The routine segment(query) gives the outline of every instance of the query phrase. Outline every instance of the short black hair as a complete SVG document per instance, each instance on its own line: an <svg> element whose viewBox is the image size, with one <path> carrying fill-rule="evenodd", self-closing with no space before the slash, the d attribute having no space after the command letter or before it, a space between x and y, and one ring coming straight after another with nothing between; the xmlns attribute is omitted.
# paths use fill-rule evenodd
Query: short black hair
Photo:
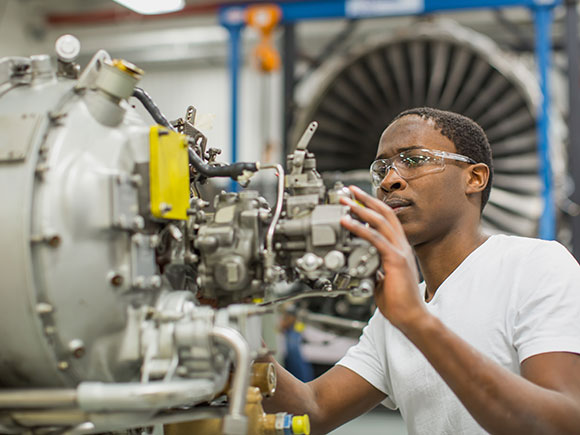
<svg viewBox="0 0 580 435"><path fill-rule="evenodd" d="M454 144L458 153L467 156L477 162L486 164L489 168L489 178L486 186L482 193L481 211L488 201L492 185L493 173L492 153L490 145L486 135L482 128L473 120L465 116L452 112L426 107L421 107L403 111L394 118L391 124L403 117L411 115L417 115L424 119L430 119L434 121L441 134L451 140Z"/></svg>

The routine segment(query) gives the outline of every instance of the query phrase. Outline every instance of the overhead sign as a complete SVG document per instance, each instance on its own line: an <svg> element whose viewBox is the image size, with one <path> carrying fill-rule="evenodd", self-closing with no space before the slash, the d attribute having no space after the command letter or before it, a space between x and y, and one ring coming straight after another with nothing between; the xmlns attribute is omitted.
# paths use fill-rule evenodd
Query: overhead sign
<svg viewBox="0 0 580 435"><path fill-rule="evenodd" d="M346 0L345 7L346 17L355 18L375 17L384 16L395 15L416 14L424 11L424 0Z"/></svg>

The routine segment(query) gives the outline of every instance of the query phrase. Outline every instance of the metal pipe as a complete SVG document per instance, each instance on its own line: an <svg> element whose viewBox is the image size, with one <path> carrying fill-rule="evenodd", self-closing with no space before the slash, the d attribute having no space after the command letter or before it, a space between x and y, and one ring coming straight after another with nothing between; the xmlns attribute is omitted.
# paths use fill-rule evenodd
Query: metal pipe
<svg viewBox="0 0 580 435"><path fill-rule="evenodd" d="M254 172L258 171L259 165L257 162L235 162L229 165L215 166L205 163L202 159L190 146L188 150L189 160L190 164L201 174L209 178L214 177L229 177L233 180L236 180L240 177L245 175L245 172Z"/></svg>
<svg viewBox="0 0 580 435"><path fill-rule="evenodd" d="M551 6L540 6L533 8L535 32L535 46L542 98L538 113L537 127L538 141L538 155L540 167L540 173L543 183L543 191L544 209L539 221L539 238L551 240L557 235L555 229L556 225L555 206L550 157L549 135L550 121L550 93L549 82L551 31L552 11Z"/></svg>
<svg viewBox="0 0 580 435"><path fill-rule="evenodd" d="M22 433L24 427L46 426L59 427L69 427L63 433L73 433L78 434L82 433L109 432L135 427L175 423L214 418L223 418L227 411L227 407L203 406L185 410L175 409L164 411L154 415L140 412L126 413L87 413L77 410L63 411L36 411L14 412L7 414L15 424L14 428L0 425L0 433Z"/></svg>
<svg viewBox="0 0 580 435"><path fill-rule="evenodd" d="M310 311L306 310L300 310L297 314L298 318L306 322L318 323L328 325L334 326L346 329L354 330L360 332L368 324L365 322L349 319L345 319L329 315L314 313Z"/></svg>
<svg viewBox="0 0 580 435"><path fill-rule="evenodd" d="M294 295L292 294L284 296L271 300L263 302L259 304L260 307L264 307L282 302L282 301L287 302L298 300L306 298L319 297L337 297L337 296L349 294L352 291L346 290L336 290L332 289L327 291L313 291Z"/></svg>
<svg viewBox="0 0 580 435"><path fill-rule="evenodd" d="M232 385L231 401L228 414L224 419L224 433L228 434L245 434L247 430L247 419L245 412L246 397L251 369L251 359L249 345L240 333L234 329L218 326L214 326L210 333L211 336L231 348L235 354L236 369L234 375Z"/></svg>
<svg viewBox="0 0 580 435"><path fill-rule="evenodd" d="M146 412L139 411L127 412L113 412L89 413L76 409L71 410L17 411L8 414L13 421L21 427L37 427L41 426L58 427L64 428L62 433L85 433L102 433L153 424L152 421L156 416L155 412L150 411ZM18 433L23 433L21 429ZM93 426L89 427L88 423Z"/></svg>
<svg viewBox="0 0 580 435"><path fill-rule="evenodd" d="M284 180L285 174L284 169L281 164L277 164L273 165L264 165L259 168L262 169L274 169L277 171L278 177L277 198L276 202L275 211L271 222L268 228L266 238L266 250L267 254L273 255L274 246L273 241L275 230L282 211L283 204L284 190Z"/></svg>
<svg viewBox="0 0 580 435"><path fill-rule="evenodd" d="M165 382L135 383L122 383L108 384L97 382L83 382L78 387L78 403L81 409L88 412L138 410L150 410L201 403L212 399L216 391L216 386L214 382L206 379L198 379L194 380L186 380Z"/></svg>
<svg viewBox="0 0 580 435"><path fill-rule="evenodd" d="M141 102L144 107L154 120L154 121L163 126L171 130L175 130L171 124L163 114L148 93L139 87L135 87L132 96L136 98Z"/></svg>
<svg viewBox="0 0 580 435"><path fill-rule="evenodd" d="M44 389L40 390L8 390L0 391L0 409L8 409L55 408L69 408L77 406L77 391L73 389Z"/></svg>

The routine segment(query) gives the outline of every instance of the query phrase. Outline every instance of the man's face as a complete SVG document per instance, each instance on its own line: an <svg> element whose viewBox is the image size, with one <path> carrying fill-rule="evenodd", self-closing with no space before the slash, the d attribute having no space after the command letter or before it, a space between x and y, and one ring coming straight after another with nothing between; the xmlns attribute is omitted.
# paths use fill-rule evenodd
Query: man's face
<svg viewBox="0 0 580 435"><path fill-rule="evenodd" d="M465 164L458 164L447 160L444 171L425 175L406 181L392 167L377 190L377 197L393 208L403 226L410 244L414 246L442 237L457 228L457 224L465 204ZM389 126L383 133L380 140L376 158L389 158L410 148L422 148L457 153L456 149L452 141L440 134L432 120L425 120L415 115L409 115L398 120Z"/></svg>

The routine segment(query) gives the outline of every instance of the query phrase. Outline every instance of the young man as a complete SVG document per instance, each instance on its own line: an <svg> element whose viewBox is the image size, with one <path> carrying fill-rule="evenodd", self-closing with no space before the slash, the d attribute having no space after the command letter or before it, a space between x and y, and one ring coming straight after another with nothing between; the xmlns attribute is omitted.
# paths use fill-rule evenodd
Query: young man
<svg viewBox="0 0 580 435"><path fill-rule="evenodd" d="M410 434L579 434L580 426L580 266L559 243L500 235L488 237L480 228L481 212L489 196L492 175L491 154L486 136L478 125L462 115L422 107L401 113L383 133L371 171L377 187L378 200L355 188L350 188L362 207L349 199L343 202L368 225L347 218L341 224L374 245L381 255L384 278L374 291L378 309L358 342L337 365L316 380L304 385L278 366L278 390L266 404L266 409L310 414L314 433L325 433L381 403L401 410ZM417 257L425 282L418 285Z"/></svg>

